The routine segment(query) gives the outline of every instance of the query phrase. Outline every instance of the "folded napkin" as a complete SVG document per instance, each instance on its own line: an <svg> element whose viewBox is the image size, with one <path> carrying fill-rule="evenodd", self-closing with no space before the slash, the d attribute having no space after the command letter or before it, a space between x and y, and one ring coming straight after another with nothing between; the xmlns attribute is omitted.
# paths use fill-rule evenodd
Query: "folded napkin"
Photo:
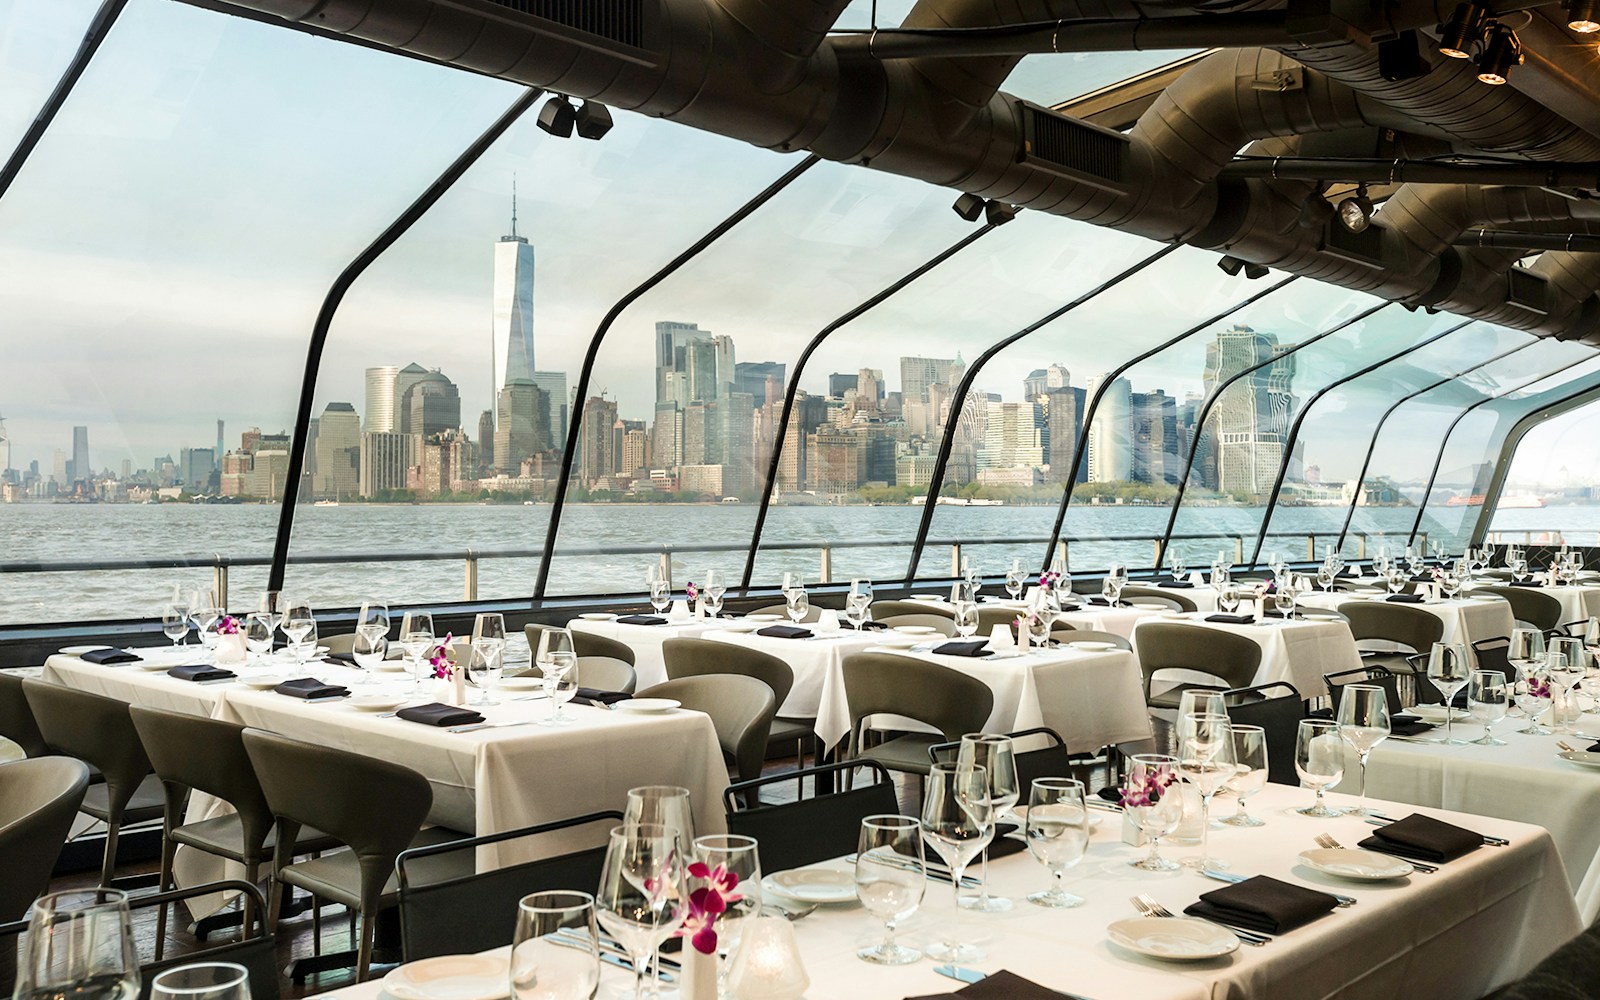
<svg viewBox="0 0 1600 1000"><path fill-rule="evenodd" d="M213 667L207 664L189 664L175 667L167 671L168 675L179 679L199 682L232 679L238 676L233 672L224 668Z"/></svg>
<svg viewBox="0 0 1600 1000"><path fill-rule="evenodd" d="M635 614L618 617L615 621L622 624L643 625L652 626L667 624L667 619L661 616L642 614Z"/></svg>
<svg viewBox="0 0 1600 1000"><path fill-rule="evenodd" d="M1424 595L1413 593L1396 593L1385 598L1386 602L1401 603L1424 603L1425 599Z"/></svg>
<svg viewBox="0 0 1600 1000"><path fill-rule="evenodd" d="M987 648L989 639L979 639L968 641L956 641L946 642L936 647L932 651L937 654L968 657L980 657L992 655L992 651Z"/></svg>
<svg viewBox="0 0 1600 1000"><path fill-rule="evenodd" d="M353 653L348 653L338 652L326 654L323 658L324 662L327 662L333 665L346 666L359 666Z"/></svg>
<svg viewBox="0 0 1600 1000"><path fill-rule="evenodd" d="M1542 588L1543 584L1535 580L1518 581L1513 580L1508 582L1510 586L1533 588Z"/></svg>
<svg viewBox="0 0 1600 1000"><path fill-rule="evenodd" d="M1293 619L1300 619L1302 616L1298 611L1292 614L1286 614L1275 609L1269 609L1263 613L1263 617L1268 618Z"/></svg>
<svg viewBox="0 0 1600 1000"><path fill-rule="evenodd" d="M1217 613L1209 615L1203 620L1207 622L1223 623L1244 625L1254 623L1256 617L1246 614L1237 614Z"/></svg>
<svg viewBox="0 0 1600 1000"><path fill-rule="evenodd" d="M1327 893L1291 884L1266 876L1255 876L1243 882L1228 885L1202 894L1197 902L1185 908L1183 913L1270 934L1283 933L1312 922L1334 909L1339 901Z"/></svg>
<svg viewBox="0 0 1600 1000"><path fill-rule="evenodd" d="M1086 603L1096 606L1105 607L1111 606L1110 601L1103 597L1091 596L1085 599Z"/></svg>
<svg viewBox="0 0 1600 1000"><path fill-rule="evenodd" d="M1028 850L1027 841L1006 835L1017 831L1021 828L1015 823L998 823L994 837L984 851L991 861L997 859L1024 852Z"/></svg>
<svg viewBox="0 0 1600 1000"><path fill-rule="evenodd" d="M447 705L440 703L430 703L425 705L402 708L396 713L398 717L409 721L439 727L448 727L477 724L486 721L482 715L468 708Z"/></svg>
<svg viewBox="0 0 1600 1000"><path fill-rule="evenodd" d="M861 630L886 630L891 627L882 622L868 621L861 625Z"/></svg>
<svg viewBox="0 0 1600 1000"><path fill-rule="evenodd" d="M349 689L343 686L328 684L314 678L307 677L285 681L277 685L274 689L277 693L304 699L343 697L350 694Z"/></svg>
<svg viewBox="0 0 1600 1000"><path fill-rule="evenodd" d="M1374 835L1360 842L1361 847L1384 851L1424 862L1444 862L1456 859L1482 846L1482 835L1422 814L1414 814L1377 829Z"/></svg>
<svg viewBox="0 0 1600 1000"><path fill-rule="evenodd" d="M1121 788L1113 784L1099 789L1096 794L1099 798L1105 801L1120 805L1122 804Z"/></svg>
<svg viewBox="0 0 1600 1000"><path fill-rule="evenodd" d="M1414 575L1409 578L1412 582L1424 582L1429 583L1433 582L1433 577L1429 574L1424 573Z"/></svg>
<svg viewBox="0 0 1600 1000"><path fill-rule="evenodd" d="M1423 721L1417 717L1404 715L1396 715L1391 717L1391 734L1397 736L1416 736L1435 729L1434 725Z"/></svg>
<svg viewBox="0 0 1600 1000"><path fill-rule="evenodd" d="M138 662L143 659L139 656L122 649L104 649L91 651L80 654L80 658L88 662L104 665L133 662Z"/></svg>
<svg viewBox="0 0 1600 1000"><path fill-rule="evenodd" d="M1190 589L1196 585L1191 581L1185 580L1170 579L1159 581L1156 586L1166 589Z"/></svg>
<svg viewBox="0 0 1600 1000"><path fill-rule="evenodd" d="M598 704L610 705L631 699L633 695L624 693L584 687L578 687L573 698L574 703L591 705Z"/></svg>
<svg viewBox="0 0 1600 1000"><path fill-rule="evenodd" d="M755 634L764 636L797 639L808 638L813 635L812 630L790 625L776 625L759 629Z"/></svg>
<svg viewBox="0 0 1600 1000"><path fill-rule="evenodd" d="M1600 753L1600 742L1598 742L1586 748L1586 752L1595 753Z"/></svg>
<svg viewBox="0 0 1600 1000"><path fill-rule="evenodd" d="M978 982L968 985L953 993L940 993L911 998L907 1000L945 1000L957 996L965 1000L1062 1000L1066 995L1033 982L1006 971L1002 970L990 974Z"/></svg>

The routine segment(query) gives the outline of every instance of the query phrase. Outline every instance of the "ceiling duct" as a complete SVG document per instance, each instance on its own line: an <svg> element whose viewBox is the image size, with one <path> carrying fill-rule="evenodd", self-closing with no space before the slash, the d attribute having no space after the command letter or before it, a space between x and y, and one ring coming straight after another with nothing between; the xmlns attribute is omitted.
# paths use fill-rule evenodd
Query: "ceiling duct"
<svg viewBox="0 0 1600 1000"><path fill-rule="evenodd" d="M1119 190L1123 182L1130 139L1116 132L1087 124L1027 102L1018 101L1018 113L1023 134L1017 161L1092 185L1101 184L1109 190Z"/></svg>
<svg viewBox="0 0 1600 1000"><path fill-rule="evenodd" d="M580 44L594 39L612 44L601 48L608 50L620 45L653 61L659 26L656 21L660 5L642 0L478 0L484 5L500 8L539 24L547 30L567 35ZM462 6L472 6L470 0Z"/></svg>

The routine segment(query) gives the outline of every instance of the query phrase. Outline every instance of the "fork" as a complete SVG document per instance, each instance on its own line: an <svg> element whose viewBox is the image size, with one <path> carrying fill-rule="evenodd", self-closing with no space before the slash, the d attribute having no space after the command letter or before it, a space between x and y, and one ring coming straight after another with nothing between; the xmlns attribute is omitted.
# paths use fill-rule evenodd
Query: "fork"
<svg viewBox="0 0 1600 1000"><path fill-rule="evenodd" d="M1175 918L1175 915L1152 897L1146 894L1139 894L1129 899L1133 906L1145 916L1159 918ZM1244 943L1260 947L1273 939L1269 936L1238 928L1213 920L1207 920L1225 928L1234 934Z"/></svg>
<svg viewBox="0 0 1600 1000"><path fill-rule="evenodd" d="M1555 741L1560 750L1567 752L1577 752L1575 747L1562 740Z"/></svg>
<svg viewBox="0 0 1600 1000"><path fill-rule="evenodd" d="M1421 873L1436 873L1439 869L1435 866L1423 863L1409 858L1376 848L1367 848L1378 853L1387 854L1394 857L1398 857L1409 862L1415 870ZM1327 834L1318 834L1315 838L1316 843L1323 848L1335 850L1343 849L1339 842Z"/></svg>

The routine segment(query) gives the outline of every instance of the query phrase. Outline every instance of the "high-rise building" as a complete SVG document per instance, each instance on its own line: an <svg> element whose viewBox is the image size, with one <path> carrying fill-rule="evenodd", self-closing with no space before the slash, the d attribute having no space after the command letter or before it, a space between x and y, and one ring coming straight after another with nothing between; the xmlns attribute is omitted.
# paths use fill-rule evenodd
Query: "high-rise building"
<svg viewBox="0 0 1600 1000"><path fill-rule="evenodd" d="M369 432L386 433L397 431L395 406L397 397L396 391L399 368L394 366L368 367L365 371L365 420L363 430Z"/></svg>
<svg viewBox="0 0 1600 1000"><path fill-rule="evenodd" d="M616 462L612 450L613 441L612 432L617 419L617 403L600 396L593 396L584 402L579 445L578 461L584 483L591 484L600 477L611 475Z"/></svg>
<svg viewBox="0 0 1600 1000"><path fill-rule="evenodd" d="M417 378L409 387L401 403L404 411L403 428L408 433L431 436L459 428L461 424L459 388L438 370L434 369Z"/></svg>
<svg viewBox="0 0 1600 1000"><path fill-rule="evenodd" d="M711 338L711 332L700 330L697 324L672 321L659 321L655 323L656 339L656 394L658 402L665 400L683 401L669 391L668 374L683 371L681 360L684 347L692 340Z"/></svg>
<svg viewBox="0 0 1600 1000"><path fill-rule="evenodd" d="M719 356L723 353L716 339L698 338L689 341L684 345L679 369L686 376L685 395L676 401L682 404L694 402L713 402L721 397L721 384L718 371Z"/></svg>
<svg viewBox="0 0 1600 1000"><path fill-rule="evenodd" d="M1131 481L1152 484L1177 483L1182 477L1178 454L1176 400L1159 389L1148 393L1131 393L1130 400Z"/></svg>
<svg viewBox="0 0 1600 1000"><path fill-rule="evenodd" d="M63 488L69 484L68 473L68 460L65 452L56 448L52 453L52 466L51 481Z"/></svg>
<svg viewBox="0 0 1600 1000"><path fill-rule="evenodd" d="M494 373L494 388L500 389L517 380L531 380L536 369L534 347L534 305L535 259L534 249L526 238L517 234L516 195L513 181L513 207L510 234L501 237L495 247L493 293L493 357L498 364L503 357L504 362Z"/></svg>
<svg viewBox="0 0 1600 1000"><path fill-rule="evenodd" d="M366 432L361 435L359 481L359 492L362 497L369 498L406 487L408 469L413 463L416 437L396 432Z"/></svg>
<svg viewBox="0 0 1600 1000"><path fill-rule="evenodd" d="M1070 374L1064 366L1057 363L1042 369L1034 369L1024 380L1024 400L1034 401L1051 390L1065 388L1070 384Z"/></svg>
<svg viewBox="0 0 1600 1000"><path fill-rule="evenodd" d="M486 478L494 462L494 451L496 435L494 410L485 410L480 415L478 422L478 463L474 474L476 478Z"/></svg>
<svg viewBox="0 0 1600 1000"><path fill-rule="evenodd" d="M778 392L777 397L781 403L781 392L786 376L786 364L782 362L737 362L734 367L734 392L748 393L753 397L756 406L764 406L774 398L768 395L766 381L769 377L776 379Z"/></svg>
<svg viewBox="0 0 1600 1000"><path fill-rule="evenodd" d="M392 430L401 433L414 433L409 424L408 398L411 388L430 374L428 369L414 362L397 371L395 378L393 400L391 404L393 416Z"/></svg>
<svg viewBox="0 0 1600 1000"><path fill-rule="evenodd" d="M828 377L828 396L835 398L843 398L847 392L854 392L858 387L858 373L831 373Z"/></svg>
<svg viewBox="0 0 1600 1000"><path fill-rule="evenodd" d="M355 496L359 492L362 436L360 420L352 404L345 402L329 402L319 419L319 427L314 449L315 473L312 479L312 491L315 496L336 499Z"/></svg>
<svg viewBox="0 0 1600 1000"><path fill-rule="evenodd" d="M221 457L224 453L224 429L225 427L223 419L218 419L216 423L216 436L214 452L214 457L216 462L215 469L220 470L220 463Z"/></svg>
<svg viewBox="0 0 1600 1000"><path fill-rule="evenodd" d="M1089 430L1087 443L1088 480L1097 483L1128 481L1132 473L1132 449L1129 437L1131 428L1131 385L1127 379L1117 378L1108 385ZM1089 379L1085 394L1092 396L1108 376L1102 375Z"/></svg>
<svg viewBox="0 0 1600 1000"><path fill-rule="evenodd" d="M1295 366L1291 345L1280 344L1275 334L1259 333L1248 326L1238 325L1218 333L1216 340L1207 346L1204 386L1208 395L1216 393L1208 425L1204 428L1210 468L1215 470L1214 479L1202 485L1237 495L1265 494L1273 488L1295 403L1292 388Z"/></svg>
<svg viewBox="0 0 1600 1000"><path fill-rule="evenodd" d="M569 427L569 396L566 372L535 371L531 381L546 393L546 425L549 430L549 443L547 447L561 450L565 448Z"/></svg>
<svg viewBox="0 0 1600 1000"><path fill-rule="evenodd" d="M512 380L497 393L496 427L494 437L494 469L498 475L517 476L523 462L549 447L549 428L546 421L549 408L544 391L530 380Z"/></svg>
<svg viewBox="0 0 1600 1000"><path fill-rule="evenodd" d="M670 469L682 464L682 414L676 403L663 401L656 404L651 429L651 468Z"/></svg>
<svg viewBox="0 0 1600 1000"><path fill-rule="evenodd" d="M1082 431L1082 418L1086 390L1066 385L1058 388L1048 388L1043 396L1046 413L1047 457L1049 468L1048 482L1065 483L1072 474L1078 441ZM1075 481L1082 482L1087 480L1087 461L1079 461Z"/></svg>
<svg viewBox="0 0 1600 1000"><path fill-rule="evenodd" d="M975 459L977 471L1021 466L1041 467L1045 461L1043 408L1034 402L1012 403L991 401L986 403L982 443L977 446Z"/></svg>
<svg viewBox="0 0 1600 1000"><path fill-rule="evenodd" d="M8 474L11 470L11 444L9 436L6 430L3 417L0 417L0 474Z"/></svg>
<svg viewBox="0 0 1600 1000"><path fill-rule="evenodd" d="M80 425L73 428L73 441L72 464L70 476L73 481L92 479L93 475L89 452L89 427Z"/></svg>
<svg viewBox="0 0 1600 1000"><path fill-rule="evenodd" d="M952 385L957 377L956 370L958 359L941 359L921 357L901 357L900 362L900 383L903 400L907 402L929 402L929 387L936 384L948 386Z"/></svg>
<svg viewBox="0 0 1600 1000"><path fill-rule="evenodd" d="M181 448L177 469L178 477L189 493L201 493L209 490L211 474L217 463L213 449L209 448Z"/></svg>

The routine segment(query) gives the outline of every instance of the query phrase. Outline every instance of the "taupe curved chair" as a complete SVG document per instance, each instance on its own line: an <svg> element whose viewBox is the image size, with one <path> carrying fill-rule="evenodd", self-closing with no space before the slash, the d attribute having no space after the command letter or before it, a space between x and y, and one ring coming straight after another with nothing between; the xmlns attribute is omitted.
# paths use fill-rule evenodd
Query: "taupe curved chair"
<svg viewBox="0 0 1600 1000"><path fill-rule="evenodd" d="M43 738L51 749L82 760L100 770L105 780L87 790L80 811L106 823L107 830L100 885L110 886L114 874L118 842L122 826L160 818L164 811L164 795L124 702L37 679L25 679L23 687Z"/></svg>
<svg viewBox="0 0 1600 1000"><path fill-rule="evenodd" d="M89 772L84 762L67 757L47 757L0 764L0 923L22 919L34 899L48 886L52 872L88 786Z"/></svg>
<svg viewBox="0 0 1600 1000"><path fill-rule="evenodd" d="M576 685L602 691L634 694L637 682L636 673L633 667L625 662L611 657L578 655L572 671ZM532 663L522 675L528 677L543 677L542 670L537 663Z"/></svg>
<svg viewBox="0 0 1600 1000"><path fill-rule="evenodd" d="M318 644L328 648L328 655L353 655L356 633L342 633L319 638ZM404 658L404 648L398 641L391 639L388 643L385 656L385 660L396 660Z"/></svg>
<svg viewBox="0 0 1600 1000"><path fill-rule="evenodd" d="M1135 645L1143 674L1146 703L1153 708L1177 709L1184 691L1193 689L1224 690L1248 687L1254 679L1261 660L1261 647L1247 636L1185 623L1152 622L1141 626L1135 633ZM1222 684L1213 685L1182 682L1158 694L1151 694L1154 675L1168 669L1196 671L1216 677Z"/></svg>
<svg viewBox="0 0 1600 1000"><path fill-rule="evenodd" d="M0 736L11 740L19 745L26 756L30 758L46 756L50 751L39 728L24 692L22 676L6 671L0 671Z"/></svg>
<svg viewBox="0 0 1600 1000"><path fill-rule="evenodd" d="M723 752L733 759L740 781L752 780L761 774L776 704L771 687L756 677L725 674L681 677L658 684L639 692L640 697L670 698L681 702L684 708L702 712L710 717Z"/></svg>
<svg viewBox="0 0 1600 1000"><path fill-rule="evenodd" d="M765 614L776 615L783 619L784 623L790 623L787 613L787 606L783 603L774 604L755 609L749 614ZM802 623L813 623L819 620L822 608L813 601L809 605L807 615L802 619ZM873 613L876 617L876 609Z"/></svg>
<svg viewBox="0 0 1600 1000"><path fill-rule="evenodd" d="M1347 619L1352 634L1358 645L1365 641L1379 641L1398 644L1409 648L1412 654L1429 652L1434 642L1441 641L1443 624L1440 618L1417 607L1375 600L1346 602L1339 604L1336 611ZM1415 673L1407 653L1365 650L1362 654L1363 664L1381 666L1398 676L1409 677Z"/></svg>
<svg viewBox="0 0 1600 1000"><path fill-rule="evenodd" d="M774 695L774 712L781 708L794 684L793 670L784 660L765 652L733 644L698 638L676 638L663 641L663 655L668 678L673 680L685 677L713 675L739 675L756 678L768 685ZM775 716L769 728L768 743L795 744L798 765L804 767L806 745L815 743L814 720ZM760 776L758 771L740 780Z"/></svg>
<svg viewBox="0 0 1600 1000"><path fill-rule="evenodd" d="M956 634L955 621L951 618L935 614L916 613L896 615L884 618L874 616L874 620L892 628L903 626L916 626L931 627L948 637Z"/></svg>
<svg viewBox="0 0 1600 1000"><path fill-rule="evenodd" d="M1019 615L1018 611L1014 609L979 605L979 635L991 635L994 625L1004 625L1011 626Z"/></svg>
<svg viewBox="0 0 1600 1000"><path fill-rule="evenodd" d="M933 615L953 620L953 610L947 605L921 601L886 600L874 602L871 606L873 621L883 621L889 617L905 615Z"/></svg>
<svg viewBox="0 0 1600 1000"><path fill-rule="evenodd" d="M442 828L421 829L434 800L431 788L422 774L389 761L288 738L261 730L245 729L241 739L276 822L270 922L276 928L283 885L297 886L320 898L346 905L360 922L360 938L355 960L358 981L366 981L371 967L376 914L396 902L395 859L407 848L449 842L463 836ZM351 849L300 862L293 861L293 848L303 827L315 827ZM471 874L471 859L448 854L439 860L438 870L417 871L417 882Z"/></svg>
<svg viewBox="0 0 1600 1000"><path fill-rule="evenodd" d="M1131 652L1134 645L1126 638L1117 634L1098 630L1076 629L1064 623L1056 623L1051 632L1051 638L1059 642L1066 643L1077 641L1095 641L1112 643L1122 650Z"/></svg>
<svg viewBox="0 0 1600 1000"><path fill-rule="evenodd" d="M1557 598L1533 588L1509 586L1479 587L1476 592L1494 594L1508 600L1516 622L1547 631L1557 628L1561 624L1562 604Z"/></svg>
<svg viewBox="0 0 1600 1000"><path fill-rule="evenodd" d="M985 682L952 668L911 657L884 653L862 652L845 656L842 671L851 724L848 756L875 761L891 769L925 776L930 772L929 747L982 730L993 708L994 693ZM866 748L863 742L868 719L881 714L904 716L936 729L938 733L909 733Z"/></svg>
<svg viewBox="0 0 1600 1000"><path fill-rule="evenodd" d="M569 629L573 639L574 652L580 657L608 657L622 661L631 666L636 666L636 655L632 648L623 642L579 629ZM524 631L531 653L537 654L541 632L558 627L531 623L524 626Z"/></svg>
<svg viewBox="0 0 1600 1000"><path fill-rule="evenodd" d="M1169 610L1193 612L1198 610L1198 606L1188 597L1175 591L1169 591L1133 585L1128 585L1121 590L1122 601L1138 601L1146 603L1160 603Z"/></svg>

